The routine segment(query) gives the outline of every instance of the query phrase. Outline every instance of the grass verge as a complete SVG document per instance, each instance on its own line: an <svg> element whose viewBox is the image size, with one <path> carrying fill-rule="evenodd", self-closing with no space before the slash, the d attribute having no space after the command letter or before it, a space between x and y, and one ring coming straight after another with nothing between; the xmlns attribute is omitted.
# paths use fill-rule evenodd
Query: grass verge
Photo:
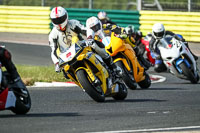
<svg viewBox="0 0 200 133"><path fill-rule="evenodd" d="M71 81L69 80L64 78L62 71L61 73L56 73L54 70L54 66L36 66L24 65L20 65L16 64L16 67L22 79L27 86L31 86L32 85L36 82L62 82Z"/></svg>

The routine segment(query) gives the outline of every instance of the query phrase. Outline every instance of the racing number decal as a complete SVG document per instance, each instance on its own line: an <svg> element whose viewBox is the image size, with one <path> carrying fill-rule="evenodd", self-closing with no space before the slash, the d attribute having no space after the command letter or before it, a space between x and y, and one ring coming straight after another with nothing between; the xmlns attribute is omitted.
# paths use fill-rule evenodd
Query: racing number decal
<svg viewBox="0 0 200 133"><path fill-rule="evenodd" d="M178 42L180 41L175 41L175 46L176 44L177 48L181 47L181 43Z"/></svg>

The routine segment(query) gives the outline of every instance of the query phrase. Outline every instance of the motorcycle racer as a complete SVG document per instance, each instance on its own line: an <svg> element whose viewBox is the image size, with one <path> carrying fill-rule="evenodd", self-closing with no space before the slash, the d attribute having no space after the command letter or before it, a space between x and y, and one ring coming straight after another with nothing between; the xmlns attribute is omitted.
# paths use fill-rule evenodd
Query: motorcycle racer
<svg viewBox="0 0 200 133"><path fill-rule="evenodd" d="M102 25L105 24L109 24L107 23L112 24L116 25L117 24L109 19L111 18L108 17L106 12L105 11L101 11L97 13L99 14L97 16L100 21L101 21Z"/></svg>
<svg viewBox="0 0 200 133"><path fill-rule="evenodd" d="M117 26L117 24L115 22L111 21L109 17L108 17L106 12L104 11L100 11L97 16L98 18L101 22L103 30L106 36L110 36L112 31L111 30L111 29L115 29Z"/></svg>
<svg viewBox="0 0 200 133"><path fill-rule="evenodd" d="M59 52L64 52L65 49L69 48L72 44L72 38L73 36L77 36L79 40L83 40L86 36L86 27L83 25L77 20L68 20L68 13L63 7L59 6L53 8L50 14L50 16L53 26L54 26L49 35L49 44L51 48L51 56L52 60L55 65L55 70L56 72L60 72L59 63L58 56L59 58ZM58 49L59 51L58 53L57 51Z"/></svg>
<svg viewBox="0 0 200 133"><path fill-rule="evenodd" d="M104 61L109 68L115 72L119 74L123 72L122 71L120 67L116 66L113 62L112 57L107 53L106 53L104 44L101 42L96 40L100 40L104 38L105 37L103 32L102 25L101 21L99 20L97 19L99 18L92 16L94 17L91 17L86 20L87 34L87 39L90 44L88 45L91 45L95 50L96 48L96 52L104 59ZM95 39L95 37L98 37L98 39ZM96 43L93 43L94 42Z"/></svg>
<svg viewBox="0 0 200 133"><path fill-rule="evenodd" d="M155 23L152 28L152 35L153 35L149 43L149 45L151 52L153 52L154 55L157 55L156 59L155 66L154 70L157 72L162 72L167 70L167 69L162 60L160 54L160 52L157 46L162 38L169 35L169 36L173 36L177 39L184 42L188 49L189 49L195 60L199 59L198 58L197 56L193 54L188 45L188 41L187 43L184 38L181 36L170 31L166 31L164 25L160 23Z"/></svg>
<svg viewBox="0 0 200 133"><path fill-rule="evenodd" d="M133 48L136 54L137 58L141 61L144 66L146 70L149 69L150 65L151 66L153 65L143 57L142 53L141 53L139 48L138 48L141 42L142 36L142 32L138 30L139 31L136 31L134 26L130 25L129 24L126 28L125 26L125 33L128 35L126 41L127 39L127 41Z"/></svg>
<svg viewBox="0 0 200 133"><path fill-rule="evenodd" d="M11 80L13 81L13 85L16 86L18 87L16 88L21 88L21 92L23 93L27 93L24 91L22 91L26 88L17 70L17 69L14 64L12 60L12 57L10 52L6 49L1 46L0 47L0 60L1 64L0 65L4 66L9 74L11 75Z"/></svg>

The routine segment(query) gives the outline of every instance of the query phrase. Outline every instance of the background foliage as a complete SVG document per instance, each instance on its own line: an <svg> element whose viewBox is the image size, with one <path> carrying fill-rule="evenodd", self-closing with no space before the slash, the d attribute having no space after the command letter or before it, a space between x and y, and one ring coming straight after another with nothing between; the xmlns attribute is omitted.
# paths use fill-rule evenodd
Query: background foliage
<svg viewBox="0 0 200 133"><path fill-rule="evenodd" d="M42 5L46 6L50 6L52 7L60 5L66 8L89 8L89 0L0 0L0 4L3 5L8 5L27 6L42 6ZM112 9L123 10L127 10L128 4L129 3L131 2L136 3L137 0L93 0L93 8L96 9ZM187 11L188 5L188 0L159 0L160 3L164 10L170 10L174 11L178 10L183 11ZM200 11L200 0L191 0L192 2L192 11ZM154 0L142 0L143 5L146 4L153 4L154 2ZM131 3L131 8L130 6L129 10L135 10L137 9L136 5L133 4L133 6ZM153 7L155 8L143 8L143 10L156 10L157 8Z"/></svg>

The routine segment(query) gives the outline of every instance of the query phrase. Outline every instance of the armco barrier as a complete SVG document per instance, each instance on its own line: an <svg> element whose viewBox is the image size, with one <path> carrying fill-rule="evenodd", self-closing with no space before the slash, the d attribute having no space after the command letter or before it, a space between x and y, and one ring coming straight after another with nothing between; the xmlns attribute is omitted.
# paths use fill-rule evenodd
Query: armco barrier
<svg viewBox="0 0 200 133"><path fill-rule="evenodd" d="M136 28L139 29L139 16L140 16L138 11L129 11L113 10L104 10L107 14L110 19L114 22L118 24L119 26L126 27L128 25L135 25ZM67 9L68 13L69 11L69 16L72 18L80 20L84 25L85 23L87 18L93 16L97 16L98 12L103 10L93 9L94 10L83 9Z"/></svg>
<svg viewBox="0 0 200 133"><path fill-rule="evenodd" d="M152 27L154 23L159 22L164 23L166 30L170 30L178 34L182 34L187 41L200 42L200 13L186 12L177 12L161 11L163 12L157 11L131 11L109 10L105 10L106 11L111 20L121 26L124 27L128 25L134 25L138 29L139 29L146 35L147 33L152 31ZM20 6L0 6L0 32L10 32L33 33L37 33L48 34L52 27L51 22L49 16L51 9L50 7L42 7ZM85 24L87 18L91 16L97 16L98 12L103 10L98 9L91 9L93 10L86 9L82 9L66 8L69 14L69 19L76 19L80 21Z"/></svg>
<svg viewBox="0 0 200 133"><path fill-rule="evenodd" d="M50 7L39 7L21 6L0 6L0 32L12 32L31 33L39 33L48 34L50 31L50 21L49 17L50 11Z"/></svg>
<svg viewBox="0 0 200 133"><path fill-rule="evenodd" d="M136 29L139 29L139 16L140 16L138 11L129 11L113 10L105 10L103 11L107 12L108 16L112 21L116 23L120 26L125 27L128 25L134 25ZM69 19L76 19L80 21L81 23L85 25L87 18L92 17L90 16L95 16L97 17L98 12L103 10L97 9L91 9L93 10L85 9L70 8L66 8L66 11L67 9L69 15Z"/></svg>
<svg viewBox="0 0 200 133"><path fill-rule="evenodd" d="M175 33L183 35L183 37L187 40L185 41L200 42L200 13L192 12L177 12L161 11L163 12L157 11L141 11L140 14L140 25L141 23L140 29L144 34L145 35L149 32L151 32L153 24L159 22L164 24L166 30L169 30L175 32Z"/></svg>
<svg viewBox="0 0 200 133"><path fill-rule="evenodd" d="M52 27L49 16L51 9L50 7L41 7L21 6L0 6L0 32L12 32L33 33L39 33L48 34L50 31ZM108 14L109 17L120 26L124 27L128 25L135 25L136 28L139 29L139 12L137 11L130 11L110 10L105 10ZM98 12L102 10L92 9L93 10L85 9L80 9L66 8L69 14L69 19L75 19L79 20L83 24L85 24L87 18L93 16L97 16Z"/></svg>

